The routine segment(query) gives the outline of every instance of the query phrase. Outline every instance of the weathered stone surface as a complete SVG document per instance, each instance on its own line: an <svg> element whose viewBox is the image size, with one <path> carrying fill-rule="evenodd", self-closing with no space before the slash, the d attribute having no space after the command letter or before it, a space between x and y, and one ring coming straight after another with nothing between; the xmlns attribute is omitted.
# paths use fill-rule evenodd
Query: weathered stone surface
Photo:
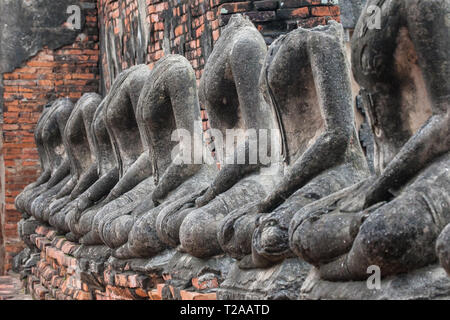
<svg viewBox="0 0 450 320"><path fill-rule="evenodd" d="M126 270L130 270L143 273L162 275L166 266L176 253L177 251L174 249L168 249L162 251L153 257L147 258L120 259L119 259L112 256L107 263L112 266L116 270L122 271Z"/></svg>
<svg viewBox="0 0 450 320"><path fill-rule="evenodd" d="M388 277L382 280L380 284L380 289L369 289L366 281L342 282L333 282L321 280L317 269L312 270L305 281L299 295L299 299L312 300L418 300L448 300L450 297L450 279L443 269L435 265L416 270L410 273Z"/></svg>

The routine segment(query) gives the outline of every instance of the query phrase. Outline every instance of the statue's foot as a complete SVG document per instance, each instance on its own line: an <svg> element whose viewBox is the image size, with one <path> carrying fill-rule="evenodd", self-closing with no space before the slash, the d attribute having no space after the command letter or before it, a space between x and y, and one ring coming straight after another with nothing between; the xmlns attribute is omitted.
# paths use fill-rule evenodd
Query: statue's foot
<svg viewBox="0 0 450 320"><path fill-rule="evenodd" d="M321 275L323 279L333 281L346 281L367 279L369 266L378 266L382 277L409 272L436 262L437 258L435 248L436 241L442 229L436 223L436 219L430 209L430 202L421 189L404 192L394 200L380 207L370 214L361 225L348 253L343 255L337 259L323 260L319 265ZM334 236L340 228L337 221L333 229L328 236ZM326 242L330 247L335 243L328 238Z"/></svg>
<svg viewBox="0 0 450 320"><path fill-rule="evenodd" d="M315 217L311 217L303 221L300 225L295 227L295 231L290 235L290 244L292 251L309 263L316 265L331 261L349 252L358 233L360 226L366 217L363 213L344 213L338 212L323 216L322 218Z"/></svg>

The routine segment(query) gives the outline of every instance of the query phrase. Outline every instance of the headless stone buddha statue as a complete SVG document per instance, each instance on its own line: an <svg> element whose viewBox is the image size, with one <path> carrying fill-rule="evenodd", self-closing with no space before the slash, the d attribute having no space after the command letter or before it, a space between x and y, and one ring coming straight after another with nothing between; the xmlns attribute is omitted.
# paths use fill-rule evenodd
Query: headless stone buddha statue
<svg viewBox="0 0 450 320"><path fill-rule="evenodd" d="M67 99L59 99L49 104L50 105L44 109L35 129L35 139L39 156L41 160L41 165L43 172L39 179L35 182L36 188L27 187L16 199L16 208L26 216L31 216L31 206L34 200L44 192L52 188L70 173L68 157L67 159L64 149L60 149L63 153L53 153L54 150L46 146L48 140L52 141L51 134L60 134L57 124L55 111L63 104L70 104L71 102ZM59 161L62 157L63 161ZM62 139L60 137L56 139Z"/></svg>
<svg viewBox="0 0 450 320"><path fill-rule="evenodd" d="M318 268L321 279L334 281L366 280L368 267L374 265L379 267L383 277L413 270L435 263L437 259L435 247L436 241L443 228L450 222L450 130L449 104L450 84L448 80L450 73L450 61L449 24L450 0L407 0L395 1L371 0L366 3L365 13L371 5L379 7L379 28L374 27L372 19L368 19L364 13L360 18L352 40L352 61L355 78L365 91L364 104L375 139L375 164L378 174L355 186L305 207L297 213L290 226L289 233L290 244L295 253ZM445 251L438 245L438 251L445 267ZM441 241L447 236L444 231Z"/></svg>
<svg viewBox="0 0 450 320"><path fill-rule="evenodd" d="M64 137L63 135L66 124L74 107L73 103L68 99L58 99L49 114L48 118L45 122L43 129L42 137L47 155L54 172L47 183L46 190L39 194L30 204L30 213L38 220L44 222L48 222L48 217L44 216L44 211L49 205L53 201L65 195L65 192L70 192L74 185L71 183L70 164L67 152L63 141Z"/></svg>
<svg viewBox="0 0 450 320"><path fill-rule="evenodd" d="M34 233L36 228L40 223L26 211L32 201L44 191L47 190L47 183L54 172L45 149L44 144L43 137L42 137L44 125L51 113L52 107L57 105L53 102L46 105L36 125L34 135L41 167L43 171L37 180L26 187L15 199L15 205L17 210L22 213L22 219L18 224L19 236L29 248L34 248L34 243L31 241L29 236Z"/></svg>
<svg viewBox="0 0 450 320"><path fill-rule="evenodd" d="M28 218L31 216L25 211L26 203L32 199L33 194L38 194L46 189L46 183L50 179L52 171L51 164L46 153L45 148L43 143L42 134L45 121L47 120L51 110L54 103L52 102L44 106L44 107L35 128L34 135L35 142L37 149L41 168L42 172L38 179L34 182L25 187L23 191L15 198L15 206L18 211L21 212L24 218Z"/></svg>
<svg viewBox="0 0 450 320"><path fill-rule="evenodd" d="M342 26L332 20L328 25L309 29L299 28L279 38L270 46L261 77L261 85L264 89L268 103L272 103L279 116L280 124L284 132L285 146L286 172L282 180L265 199L249 207L236 210L222 221L218 236L223 249L232 256L240 260L240 268L267 267L294 255L289 248L288 233L289 223L296 212L304 206L359 181L368 176L368 168L356 134L351 92L350 72L345 53Z"/></svg>
<svg viewBox="0 0 450 320"><path fill-rule="evenodd" d="M269 105L265 104L258 86L258 80L267 50L263 37L249 20L240 15L234 15L224 29L209 58L200 82L200 100L207 110L214 140L216 155L221 168L203 195L197 198L194 207L187 210L182 214L178 214L173 218L163 211L158 217L157 222L158 236L171 246L181 243L181 250L195 257L206 258L222 253L217 237L217 226L221 219L235 209L255 200L263 198L274 184L279 176L276 165L270 162L264 164L258 156L258 150L262 143L259 138L260 130L266 134L266 138L271 139L271 134L278 132L275 118ZM268 151L276 157L278 144L269 142L267 146ZM233 137L226 136L230 133L245 137L236 142ZM268 169L263 175L262 169ZM248 134L251 129L255 134ZM224 148L225 137L227 146Z"/></svg>
<svg viewBox="0 0 450 320"><path fill-rule="evenodd" d="M163 241L164 237L159 238L156 226L160 216L164 215L164 224L169 224L174 220L184 215L186 211L193 207L195 199L206 190L218 170L209 152L203 154L201 118L194 71L187 59L179 55L168 55L157 62L142 90L137 109L137 119L143 133L143 140L147 146L152 160L153 176L156 188L146 201L129 214L120 216L110 215L114 218L103 224L103 237L110 248L120 247L112 254L118 258L124 259L146 257L150 257L163 251L167 246ZM120 225L124 225L128 222L133 222L133 226L125 242L121 241ZM153 204L153 208L145 203L150 200ZM200 156L199 160L195 158L196 154Z"/></svg>
<svg viewBox="0 0 450 320"><path fill-rule="evenodd" d="M122 72L115 81L107 98L103 110L107 128L119 172L119 180L99 206L91 208L82 213L79 223L82 230L90 230L79 240L83 244L88 245L103 244L100 226L101 221L110 213L119 210L131 210L141 203L154 187L149 153L145 151L136 119L135 112L143 85L150 75L150 69L145 65L139 65ZM120 233L125 234L129 232L125 231Z"/></svg>
<svg viewBox="0 0 450 320"><path fill-rule="evenodd" d="M66 222L71 232L65 236L70 240L75 241L79 239L82 235L87 233L89 229L82 231L79 222L82 213L89 208L94 206L98 208L103 204L102 200L106 197L119 180L119 176L118 167L116 163L111 143L106 126L104 108L107 99L104 99L99 106L96 111L93 118L93 122L90 129L92 138L93 151L97 166L98 180L94 183L84 192L78 197L76 207L71 209L66 215Z"/></svg>
<svg viewBox="0 0 450 320"><path fill-rule="evenodd" d="M74 176L77 182L70 194L52 203L48 208L49 223L59 231L65 233L69 231L68 227L65 223L65 215L71 208L77 205L76 199L94 183L98 178L97 168L94 153L92 152L93 148L92 136L89 129L92 123L94 114L101 101L101 97L95 93L86 93L77 102L67 122L64 133L65 139L67 143L65 147L69 157L71 174Z"/></svg>

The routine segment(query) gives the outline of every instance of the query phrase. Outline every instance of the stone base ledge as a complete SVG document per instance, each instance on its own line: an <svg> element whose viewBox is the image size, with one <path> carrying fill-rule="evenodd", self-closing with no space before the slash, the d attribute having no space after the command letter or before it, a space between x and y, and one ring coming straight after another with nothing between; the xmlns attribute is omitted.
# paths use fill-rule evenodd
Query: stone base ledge
<svg viewBox="0 0 450 320"><path fill-rule="evenodd" d="M37 300L180 300L216 300L216 291L220 281L216 278L209 279L191 278L191 286L181 287L175 284L171 276L164 268L175 253L167 251L151 259L141 259L122 261L111 257L111 250L104 246L98 246L86 247L69 241L65 238L57 235L56 231L46 226L38 226L30 239L36 245L35 252L21 266L21 277L23 285L27 293Z"/></svg>
<svg viewBox="0 0 450 320"><path fill-rule="evenodd" d="M444 269L437 265L433 265L406 274L402 274L385 278L381 280L379 289L369 289L365 281L345 282L333 282L321 280L317 269L312 269L301 289L299 298L307 300L442 300L450 300L450 278L446 273Z"/></svg>

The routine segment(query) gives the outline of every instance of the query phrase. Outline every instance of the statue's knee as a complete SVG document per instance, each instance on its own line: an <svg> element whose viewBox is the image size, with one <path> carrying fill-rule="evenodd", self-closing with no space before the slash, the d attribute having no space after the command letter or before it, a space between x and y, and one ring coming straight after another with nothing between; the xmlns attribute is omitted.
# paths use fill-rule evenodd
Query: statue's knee
<svg viewBox="0 0 450 320"><path fill-rule="evenodd" d="M81 234L85 235L86 234L91 230L92 225L94 216L96 211L92 210L90 210L83 213L82 214L78 222L78 228Z"/></svg>
<svg viewBox="0 0 450 320"><path fill-rule="evenodd" d="M406 262L408 253L412 249L408 238L412 235L407 232L407 228L403 227L398 228L399 224L387 218L381 213L387 211L383 210L370 217L363 223L355 240L351 251L348 258L348 268L350 272L360 274L366 272L366 268L371 265L375 265L379 267L384 275L386 275L401 271L401 269L407 267ZM391 227L396 224L398 227Z"/></svg>
<svg viewBox="0 0 450 320"><path fill-rule="evenodd" d="M192 212L192 208L187 209L172 211L170 210L166 211L162 211L158 216L156 220L156 230L159 237L164 243L173 247L177 246L180 242L180 228L182 224L186 217Z"/></svg>
<svg viewBox="0 0 450 320"><path fill-rule="evenodd" d="M128 245L127 247L131 254L137 257L150 257L164 250L167 246L159 239L154 226L154 216L152 216L153 212L150 212L140 217L130 228L130 230L127 236Z"/></svg>
<svg viewBox="0 0 450 320"><path fill-rule="evenodd" d="M201 233L203 229L201 221L198 221L196 217L198 216L197 210L194 210L189 216L185 218L180 228L180 242L183 248L190 254L195 255L198 249L197 246L199 238L201 238Z"/></svg>
<svg viewBox="0 0 450 320"><path fill-rule="evenodd" d="M312 218L308 219L304 219L296 221L296 224L291 224L289 232L289 242L291 250L297 255L307 262L316 265L321 263L324 257L323 257L321 248L320 247L320 242L321 234L317 233L321 230L315 227L316 218Z"/></svg>
<svg viewBox="0 0 450 320"><path fill-rule="evenodd" d="M23 191L16 197L14 203L16 208L19 212L23 213L24 209L23 204L26 197L25 193L27 192Z"/></svg>
<svg viewBox="0 0 450 320"><path fill-rule="evenodd" d="M434 222L427 210L429 210L427 204L416 200L421 199L412 192L404 197L400 197L370 214L370 215L360 227L358 235L355 240L352 250L362 258L357 260L365 259L370 264L377 264L385 270L385 274L401 272L414 268L424 266L436 260L436 253L434 248L439 232L438 226Z"/></svg>
<svg viewBox="0 0 450 320"><path fill-rule="evenodd" d="M132 216L128 215L124 215L113 220L106 224L103 229L104 239L107 240L107 245L112 248L116 248L126 243L128 239L128 235L133 225L134 220Z"/></svg>

